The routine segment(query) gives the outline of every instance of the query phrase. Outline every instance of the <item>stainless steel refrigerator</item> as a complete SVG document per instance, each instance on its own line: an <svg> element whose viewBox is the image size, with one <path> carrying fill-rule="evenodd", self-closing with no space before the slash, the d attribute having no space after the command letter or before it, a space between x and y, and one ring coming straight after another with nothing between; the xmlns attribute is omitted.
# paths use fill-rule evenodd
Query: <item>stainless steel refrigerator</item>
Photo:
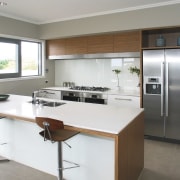
<svg viewBox="0 0 180 180"><path fill-rule="evenodd" d="M143 53L143 106L145 110L145 135L147 135L164 138L171 139L180 140L180 49L159 49L157 50L144 50Z"/></svg>

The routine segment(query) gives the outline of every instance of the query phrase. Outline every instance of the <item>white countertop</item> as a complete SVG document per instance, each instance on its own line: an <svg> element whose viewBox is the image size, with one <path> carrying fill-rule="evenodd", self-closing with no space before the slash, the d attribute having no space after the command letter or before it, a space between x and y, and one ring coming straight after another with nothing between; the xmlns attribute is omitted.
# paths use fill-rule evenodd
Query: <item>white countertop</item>
<svg viewBox="0 0 180 180"><path fill-rule="evenodd" d="M27 102L33 100L28 96L11 95L7 101L0 101L0 114L18 118L22 119L25 118L35 120L35 117L38 116L53 118L58 119L63 121L65 125L92 130L110 133L117 134L121 131L137 116L143 111L143 109L137 108L119 108L113 107L106 105L95 104L87 103L64 101L67 104L56 107L48 107L40 105L35 105ZM61 100L58 101L62 102Z"/></svg>

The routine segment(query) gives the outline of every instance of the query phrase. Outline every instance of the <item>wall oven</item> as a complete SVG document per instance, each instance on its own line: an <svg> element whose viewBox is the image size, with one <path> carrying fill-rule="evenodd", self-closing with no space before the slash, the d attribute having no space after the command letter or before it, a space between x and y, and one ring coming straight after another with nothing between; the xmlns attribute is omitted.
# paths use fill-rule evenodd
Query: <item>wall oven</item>
<svg viewBox="0 0 180 180"><path fill-rule="evenodd" d="M99 94L95 93L83 93L84 101L84 102L88 103L101 104L107 104L107 99L104 94L100 94L99 92Z"/></svg>
<svg viewBox="0 0 180 180"><path fill-rule="evenodd" d="M80 91L82 90L76 91L70 91L66 90L68 91L61 91L61 99L64 100L73 101L89 103L102 104L107 104L107 94L100 92Z"/></svg>
<svg viewBox="0 0 180 180"><path fill-rule="evenodd" d="M76 92L62 91L61 94L61 99L63 100L74 101L81 102L82 100L82 96L80 92Z"/></svg>

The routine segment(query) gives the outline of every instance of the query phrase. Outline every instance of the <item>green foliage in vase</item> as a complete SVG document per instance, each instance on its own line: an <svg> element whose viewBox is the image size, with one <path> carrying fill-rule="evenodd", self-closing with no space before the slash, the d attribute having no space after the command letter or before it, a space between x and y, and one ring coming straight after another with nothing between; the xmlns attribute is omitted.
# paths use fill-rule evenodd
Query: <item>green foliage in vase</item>
<svg viewBox="0 0 180 180"><path fill-rule="evenodd" d="M121 70L119 69L116 69L112 70L115 74L120 74Z"/></svg>
<svg viewBox="0 0 180 180"><path fill-rule="evenodd" d="M135 74L133 73L137 74L138 78L140 75L140 69L135 66L133 68L132 65L129 69L130 73Z"/></svg>
<svg viewBox="0 0 180 180"><path fill-rule="evenodd" d="M119 69L113 69L115 70L111 70L116 74L117 78L118 85L117 85L119 88L119 76L118 75L120 74L121 70Z"/></svg>

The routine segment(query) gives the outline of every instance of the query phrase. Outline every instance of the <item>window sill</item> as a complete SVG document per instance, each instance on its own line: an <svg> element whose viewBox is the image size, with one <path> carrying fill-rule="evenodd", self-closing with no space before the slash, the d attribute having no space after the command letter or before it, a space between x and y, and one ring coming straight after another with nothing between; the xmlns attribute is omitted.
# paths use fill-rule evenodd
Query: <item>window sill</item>
<svg viewBox="0 0 180 180"><path fill-rule="evenodd" d="M30 76L28 77L24 77L12 78L8 78L0 79L0 82L4 82L13 81L17 81L26 80L39 79L45 78L45 76Z"/></svg>

